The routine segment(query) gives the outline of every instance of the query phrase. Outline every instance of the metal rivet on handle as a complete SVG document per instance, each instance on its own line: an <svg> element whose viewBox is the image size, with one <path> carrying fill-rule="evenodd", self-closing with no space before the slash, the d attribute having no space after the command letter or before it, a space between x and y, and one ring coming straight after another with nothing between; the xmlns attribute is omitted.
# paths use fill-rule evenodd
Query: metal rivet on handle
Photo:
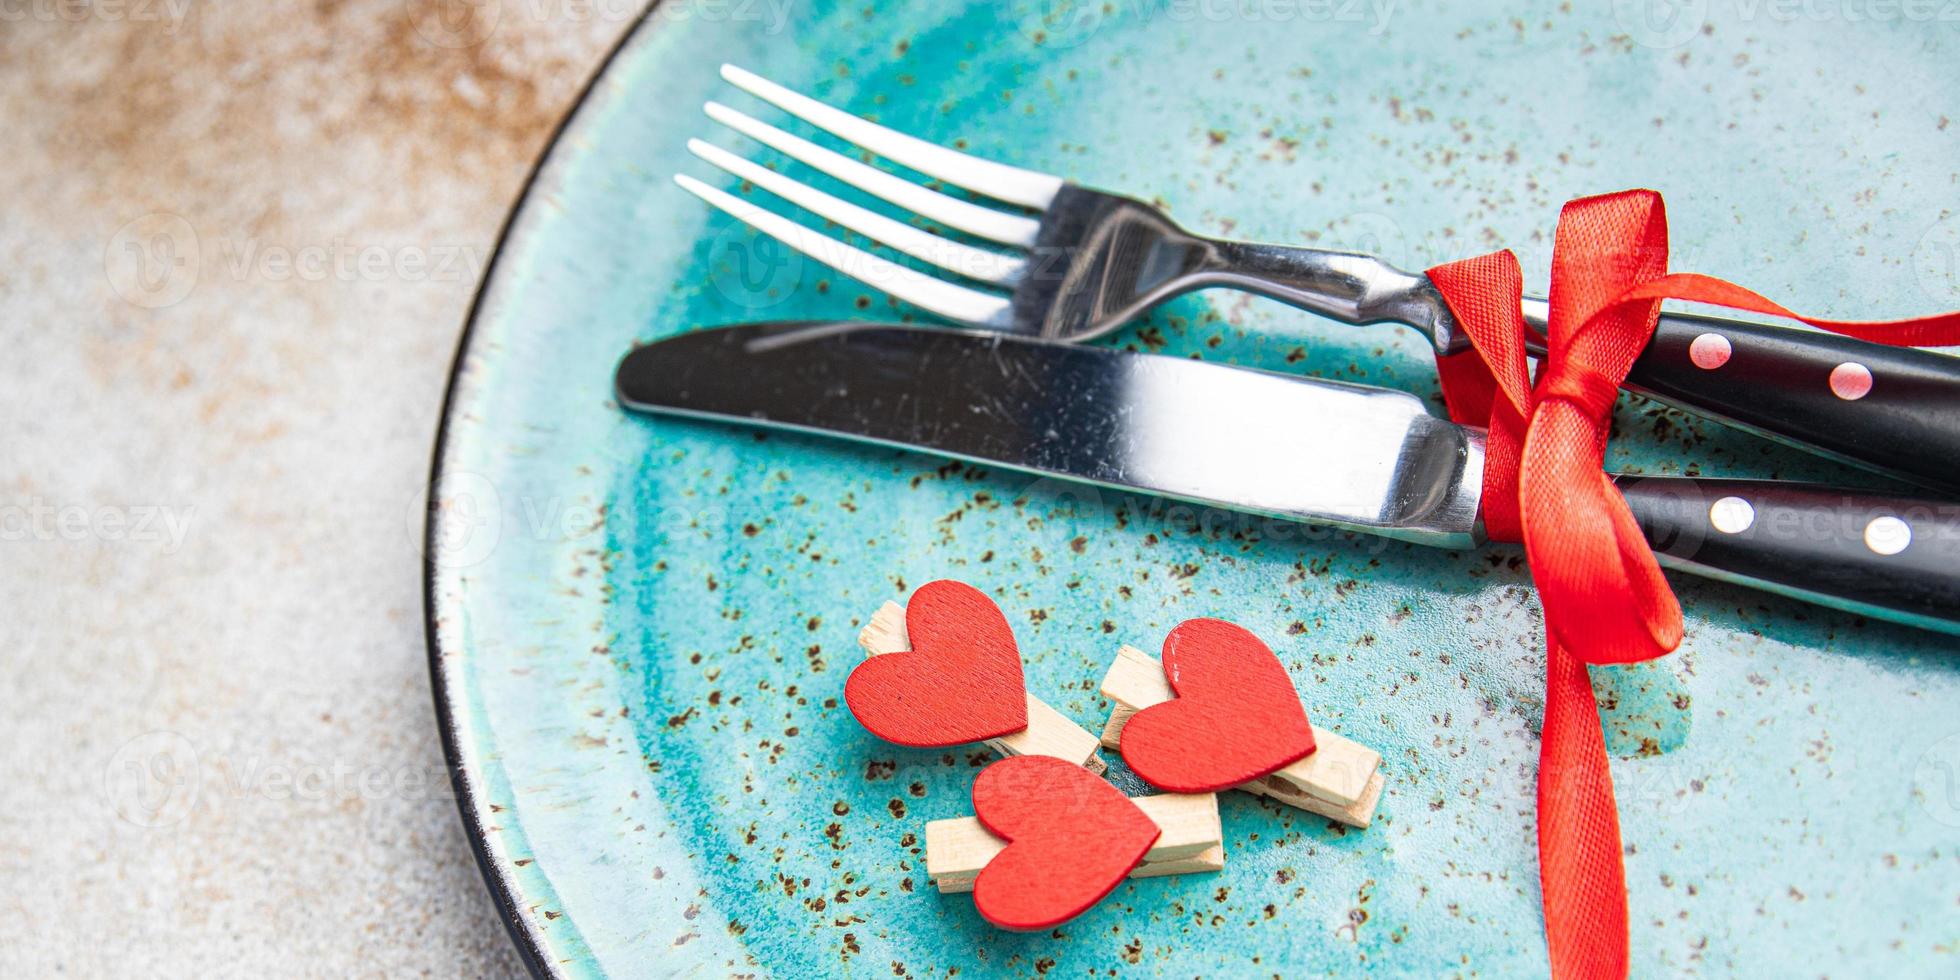
<svg viewBox="0 0 1960 980"><path fill-rule="evenodd" d="M1869 369L1863 365L1855 362L1844 362L1834 368L1829 376L1829 384L1832 392L1841 399L1849 401L1864 398L1873 388L1873 377Z"/></svg>
<svg viewBox="0 0 1960 980"><path fill-rule="evenodd" d="M1864 542L1871 551L1880 555L1895 555L1906 549L1911 542L1912 534L1910 526L1898 517L1884 516L1874 519L1865 527Z"/></svg>
<svg viewBox="0 0 1960 980"><path fill-rule="evenodd" d="M1752 505L1742 498L1734 496L1725 496L1714 502L1709 511L1709 520L1716 530L1728 534L1739 534L1752 526L1755 517Z"/></svg>
<svg viewBox="0 0 1960 980"><path fill-rule="evenodd" d="M1692 340L1689 346L1690 359L1696 366L1705 370L1713 370L1725 365L1732 355L1732 346L1729 340L1720 334L1710 332L1701 334Z"/></svg>

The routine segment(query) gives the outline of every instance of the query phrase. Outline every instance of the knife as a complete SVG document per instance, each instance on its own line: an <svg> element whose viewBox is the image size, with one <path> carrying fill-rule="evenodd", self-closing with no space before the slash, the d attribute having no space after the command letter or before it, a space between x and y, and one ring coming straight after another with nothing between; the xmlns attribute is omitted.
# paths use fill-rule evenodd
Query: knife
<svg viewBox="0 0 1960 980"><path fill-rule="evenodd" d="M616 397L629 410L745 423L925 451L972 462L1455 549L1482 543L1483 430L1437 418L1408 393L1169 357L935 327L800 322L730 326L687 333L638 347L623 357L616 374ZM1960 503L1787 482L1619 475L1615 481L1663 565L1892 621L1960 634Z"/></svg>

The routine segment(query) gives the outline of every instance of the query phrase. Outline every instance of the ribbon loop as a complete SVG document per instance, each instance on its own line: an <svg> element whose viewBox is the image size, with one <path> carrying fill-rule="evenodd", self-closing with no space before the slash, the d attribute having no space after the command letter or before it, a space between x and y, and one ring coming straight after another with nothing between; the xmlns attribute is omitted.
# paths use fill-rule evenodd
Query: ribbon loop
<svg viewBox="0 0 1960 980"><path fill-rule="evenodd" d="M1551 967L1555 977L1624 977L1628 969L1627 913L1616 802L1586 665L1627 663L1661 657L1678 647L1684 633L1680 606L1624 499L1602 469L1612 410L1622 383L1652 336L1663 298L1678 298L1796 319L1827 330L1880 343L1915 346L1960 345L1960 314L1863 324L1803 318L1749 290L1708 276L1667 273L1667 226L1663 201L1653 190L1636 190L1573 200L1563 208L1555 236L1545 362L1534 391L1525 351L1521 274L1514 254L1505 251L1439 266L1427 272L1475 349L1437 360L1452 418L1488 426L1483 494L1486 533L1495 540L1523 541L1545 615L1548 644L1547 683L1538 783L1540 873Z"/></svg>

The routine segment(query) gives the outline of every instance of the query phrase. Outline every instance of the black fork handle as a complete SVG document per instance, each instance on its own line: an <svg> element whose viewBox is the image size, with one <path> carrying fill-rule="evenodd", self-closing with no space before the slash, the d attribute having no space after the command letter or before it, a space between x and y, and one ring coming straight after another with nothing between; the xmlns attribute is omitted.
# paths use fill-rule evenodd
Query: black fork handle
<svg viewBox="0 0 1960 980"><path fill-rule="evenodd" d="M1713 418L1799 448L1936 489L1960 489L1960 357L1922 349L1877 344L1827 332L1704 315L1663 312L1651 340L1625 380L1624 387L1703 416ZM1526 321L1542 331L1543 300L1526 300ZM1543 356L1543 340L1533 334L1526 343L1531 354Z"/></svg>
<svg viewBox="0 0 1960 980"><path fill-rule="evenodd" d="M1678 406L1843 461L1886 472L1928 487L1960 490L1960 357L1925 350L1885 346L1827 333L1730 319L1669 312L1661 316L1654 337L1629 374L1625 386Z"/></svg>
<svg viewBox="0 0 1960 980"><path fill-rule="evenodd" d="M1960 357L1925 350L1890 347L1823 332L1722 318L1669 312L1661 316L1654 338L1630 373L1625 386L1698 414L1720 419L1789 444L1935 488L1960 490ZM1194 284L1244 289L1351 324L1397 322L1421 329L1439 352L1467 350L1467 342L1442 297L1425 276L1403 272L1371 254L1291 246L1207 240L1206 261ZM1526 298L1525 319L1539 334L1544 330L1545 300ZM1532 353L1543 355L1542 337L1527 335Z"/></svg>

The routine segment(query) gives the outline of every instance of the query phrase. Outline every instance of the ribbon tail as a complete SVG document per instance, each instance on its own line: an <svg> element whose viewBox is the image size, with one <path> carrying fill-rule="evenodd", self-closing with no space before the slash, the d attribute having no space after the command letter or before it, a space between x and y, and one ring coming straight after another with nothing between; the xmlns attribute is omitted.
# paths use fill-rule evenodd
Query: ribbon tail
<svg viewBox="0 0 1960 980"><path fill-rule="evenodd" d="M1437 354L1436 359L1440 387L1451 419L1474 425L1485 425L1492 415L1494 404L1501 395L1497 382L1480 353L1474 349L1450 355Z"/></svg>
<svg viewBox="0 0 1960 980"><path fill-rule="evenodd" d="M1935 347L1960 344L1960 311L1884 321L1847 321L1810 317L1795 312L1753 291L1719 278L1693 273L1674 273L1644 283L1625 293L1617 302L1638 302L1674 298L1792 319L1834 333L1888 346Z"/></svg>
<svg viewBox="0 0 1960 980"><path fill-rule="evenodd" d="M1629 969L1627 901L1617 809L1599 716L1585 663L1554 640L1549 645L1547 689L1537 789L1540 874L1552 976L1565 980L1627 977Z"/></svg>

